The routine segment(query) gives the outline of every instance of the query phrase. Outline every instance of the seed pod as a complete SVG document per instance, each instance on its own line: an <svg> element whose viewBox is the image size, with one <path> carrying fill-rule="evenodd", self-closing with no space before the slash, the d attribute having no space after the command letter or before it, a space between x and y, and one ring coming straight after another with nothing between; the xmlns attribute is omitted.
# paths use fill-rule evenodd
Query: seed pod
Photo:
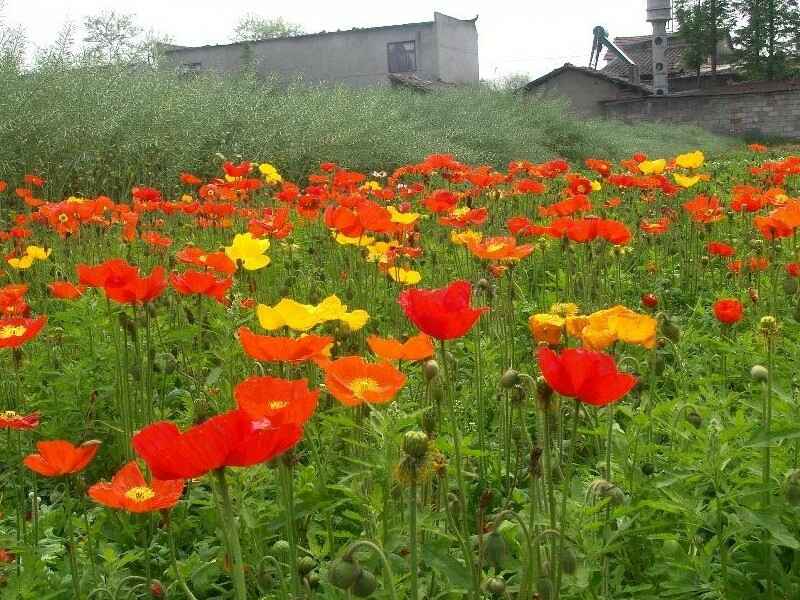
<svg viewBox="0 0 800 600"><path fill-rule="evenodd" d="M568 546L564 546L561 551L560 556L560 563L562 572L567 575L573 575L577 569L577 561L574 552Z"/></svg>
<svg viewBox="0 0 800 600"><path fill-rule="evenodd" d="M439 372L439 365L435 360L431 359L426 361L423 365L423 374L427 382L429 382L438 376Z"/></svg>
<svg viewBox="0 0 800 600"><path fill-rule="evenodd" d="M758 382L767 382L769 373L767 368L761 365L755 365L750 369L750 374L753 379Z"/></svg>
<svg viewBox="0 0 800 600"><path fill-rule="evenodd" d="M342 558L334 561L328 573L328 577L331 584L337 588L345 590L351 588L360 577L363 571L359 565L354 560L346 558Z"/></svg>
<svg viewBox="0 0 800 600"><path fill-rule="evenodd" d="M506 587L505 581L499 577L493 577L488 579L486 583L486 590L494 596L501 596L505 593Z"/></svg>
<svg viewBox="0 0 800 600"><path fill-rule="evenodd" d="M371 572L365 569L362 569L351 590L352 594L357 597L362 597L362 598L370 596L377 589L377 580Z"/></svg>
<svg viewBox="0 0 800 600"><path fill-rule="evenodd" d="M760 332L766 337L771 337L778 333L778 323L775 317L770 315L766 315L760 319L759 326Z"/></svg>
<svg viewBox="0 0 800 600"><path fill-rule="evenodd" d="M510 389L519 384L519 373L512 368L508 368L501 377L500 382L501 387L505 389Z"/></svg>
<svg viewBox="0 0 800 600"><path fill-rule="evenodd" d="M312 557L308 556L303 556L298 562L297 566L298 570L301 575L305 575L311 572L316 566L316 561Z"/></svg>
<svg viewBox="0 0 800 600"><path fill-rule="evenodd" d="M165 598L165 592L162 584L158 579L154 579L150 581L149 590L151 597L156 598Z"/></svg>

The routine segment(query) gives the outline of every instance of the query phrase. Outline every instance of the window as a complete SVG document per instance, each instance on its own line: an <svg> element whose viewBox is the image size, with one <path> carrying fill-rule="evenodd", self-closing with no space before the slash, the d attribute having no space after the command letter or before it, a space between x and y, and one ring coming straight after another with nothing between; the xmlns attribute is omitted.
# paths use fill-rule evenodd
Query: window
<svg viewBox="0 0 800 600"><path fill-rule="evenodd" d="M192 62L188 63L183 63L179 68L179 74L184 75L188 75L197 74L201 70L202 64L201 62Z"/></svg>
<svg viewBox="0 0 800 600"><path fill-rule="evenodd" d="M416 71L416 50L414 41L399 42L391 43L387 44L388 60L389 73L400 73Z"/></svg>

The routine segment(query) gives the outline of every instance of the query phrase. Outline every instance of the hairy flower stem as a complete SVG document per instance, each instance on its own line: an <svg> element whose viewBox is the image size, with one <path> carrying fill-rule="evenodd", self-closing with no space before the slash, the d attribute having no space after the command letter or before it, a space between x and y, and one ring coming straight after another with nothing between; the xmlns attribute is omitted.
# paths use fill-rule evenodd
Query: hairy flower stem
<svg viewBox="0 0 800 600"><path fill-rule="evenodd" d="M287 539L289 546L290 577L292 584L293 593L298 596L300 592L300 579L297 561L298 557L297 538L295 525L293 470L289 462L293 459L289 456L285 456L278 459L282 487L286 512L286 525Z"/></svg>
<svg viewBox="0 0 800 600"><path fill-rule="evenodd" d="M416 473L411 474L410 489L409 524L409 533L411 586L411 600L419 600L418 581L417 533L417 478Z"/></svg>
<svg viewBox="0 0 800 600"><path fill-rule="evenodd" d="M771 426L772 408L773 354L774 354L773 339L771 335L766 335L767 353L767 378L763 385L764 394L763 405L763 427L765 439L769 440ZM769 509L771 502L770 482L771 476L771 450L768 441L763 450L763 507L766 513ZM772 566L772 556L771 545L767 541L766 546L765 566L767 575L767 600L772 600L774 596Z"/></svg>
<svg viewBox="0 0 800 600"><path fill-rule="evenodd" d="M454 382L451 373L444 340L441 340L441 347L442 360L444 373L448 414L451 422L455 460L456 476L463 521L460 525L463 531L468 531L468 527L465 525L468 512L463 471L461 447L461 434L454 405L454 394L453 390Z"/></svg>
<svg viewBox="0 0 800 600"><path fill-rule="evenodd" d="M608 417L608 424L606 444L606 479L610 484L612 481L612 472L611 463L613 440L614 412L614 404L607 405ZM609 577L609 571L610 567L608 554L604 552L603 563L603 577L604 595L607 600L611 599ZM611 508L610 503L606 506L604 527L605 539L607 541L610 535L610 524Z"/></svg>
<svg viewBox="0 0 800 600"><path fill-rule="evenodd" d="M69 478L65 481L65 518L64 529L67 551L69 558L73 591L75 599L80 600L82 597L80 587L80 578L77 558L75 538L71 519L73 507L73 502L70 489L70 481Z"/></svg>
<svg viewBox="0 0 800 600"><path fill-rule="evenodd" d="M224 467L213 471L217 486L217 491L219 495L221 504L221 512L223 533L232 563L232 577L234 588L234 599L239 600L247 600L246 584L238 526L233 510Z"/></svg>
<svg viewBox="0 0 800 600"><path fill-rule="evenodd" d="M567 500L570 494L570 489L574 468L575 446L576 448L578 426L580 411L580 402L575 399L572 421L569 454L566 464L566 471L563 475L561 504L559 516L559 530L557 555L559 559L557 563L555 590L555 598L560 598L561 582L563 573L560 558L562 555L566 533L567 519Z"/></svg>
<svg viewBox="0 0 800 600"><path fill-rule="evenodd" d="M169 512L165 512L164 515L170 549L170 555L172 566L175 572L175 575L179 585L189 600L197 600L197 599L189 588L178 567L176 548L173 530L171 524L171 520Z"/></svg>

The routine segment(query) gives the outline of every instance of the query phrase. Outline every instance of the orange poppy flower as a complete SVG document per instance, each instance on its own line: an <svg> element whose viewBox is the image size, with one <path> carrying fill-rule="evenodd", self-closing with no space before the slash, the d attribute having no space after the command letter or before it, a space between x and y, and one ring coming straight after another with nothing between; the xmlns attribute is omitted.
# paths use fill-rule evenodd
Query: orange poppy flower
<svg viewBox="0 0 800 600"><path fill-rule="evenodd" d="M9 317L18 316L23 316L27 314L29 307L24 297L28 290L28 286L24 284L9 284L0 288L0 317L5 316Z"/></svg>
<svg viewBox="0 0 800 600"><path fill-rule="evenodd" d="M23 462L26 467L39 474L48 477L55 477L77 473L85 469L95 456L101 443L97 440L91 440L83 443L77 447L69 442L62 440L53 440L37 442L38 453L27 455Z"/></svg>
<svg viewBox="0 0 800 600"><path fill-rule="evenodd" d="M403 342L390 338L382 338L372 335L367 338L367 344L374 354L385 360L406 360L417 361L426 359L430 357L434 354L434 347L431 339L426 333L421 333Z"/></svg>
<svg viewBox="0 0 800 600"><path fill-rule="evenodd" d="M237 269L235 263L223 252L208 253L199 248L188 246L176 254L176 258L183 263L189 264L214 270L221 273L229 275L235 273Z"/></svg>
<svg viewBox="0 0 800 600"><path fill-rule="evenodd" d="M18 348L32 339L36 337L47 322L47 316L43 315L34 319L19 317L0 319L0 348Z"/></svg>
<svg viewBox="0 0 800 600"><path fill-rule="evenodd" d="M122 304L142 304L150 302L160 296L166 288L167 284L162 266L156 266L150 274L143 277L138 274L138 269L134 269L133 273L128 272L127 276L120 280L107 280L103 287L106 295L110 299Z"/></svg>
<svg viewBox="0 0 800 600"><path fill-rule="evenodd" d="M518 246L515 238L511 237L490 237L479 241L471 240L468 244L468 248L473 255L484 260L495 260L512 261L519 260L528 256L532 253L535 248L534 244L526 244Z"/></svg>
<svg viewBox="0 0 800 600"><path fill-rule="evenodd" d="M405 375L388 363L369 363L359 356L349 356L330 362L325 368L325 383L331 394L345 406L357 406L364 403L389 403L404 385L406 381Z"/></svg>
<svg viewBox="0 0 800 600"><path fill-rule="evenodd" d="M290 380L271 377L249 377L235 386L234 395L239 409L243 412L254 422L268 421L272 427L278 427L289 424L296 425L302 427L313 414L316 409L319 394L319 390L309 390L307 379L297 380Z"/></svg>
<svg viewBox="0 0 800 600"><path fill-rule="evenodd" d="M268 336L255 334L248 327L240 327L238 331L239 340L246 353L253 358L260 361L273 362L302 363L309 360L326 359L330 356L330 349L334 341L333 337L328 336L308 335L296 339L288 337Z"/></svg>
<svg viewBox="0 0 800 600"><path fill-rule="evenodd" d="M0 429L29 430L36 428L39 425L40 417L39 413L33 413L26 415L19 414L14 411L5 411L0 413Z"/></svg>
<svg viewBox="0 0 800 600"><path fill-rule="evenodd" d="M194 187L198 186L202 184L202 180L198 177L190 173L186 172L182 172L180 175L180 181L185 185Z"/></svg>
<svg viewBox="0 0 800 600"><path fill-rule="evenodd" d="M85 291L86 287L85 285L77 285L67 281L55 281L47 285L52 295L56 298L67 300L74 300L80 298Z"/></svg>
<svg viewBox="0 0 800 600"><path fill-rule="evenodd" d="M110 508L120 509L133 513L144 513L170 509L175 506L182 496L185 483L183 479L167 480L153 479L148 485L136 461L131 461L121 468L113 477L111 482L103 482L92 485L88 491L88 495L96 502Z"/></svg>
<svg viewBox="0 0 800 600"><path fill-rule="evenodd" d="M164 236L154 231L146 231L141 234L140 238L146 243L152 247L161 248L168 248L172 243L172 239L166 236Z"/></svg>
<svg viewBox="0 0 800 600"><path fill-rule="evenodd" d="M538 211L541 217L557 217L570 216L579 212L584 212L592 210L592 205L588 197L584 194L578 194L569 197L559 202L546 206L539 207Z"/></svg>

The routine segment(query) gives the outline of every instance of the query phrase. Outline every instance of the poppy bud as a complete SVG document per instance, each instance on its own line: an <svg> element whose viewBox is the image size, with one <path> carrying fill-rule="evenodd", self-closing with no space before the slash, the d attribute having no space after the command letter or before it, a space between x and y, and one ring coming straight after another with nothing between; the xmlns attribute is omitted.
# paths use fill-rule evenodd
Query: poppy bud
<svg viewBox="0 0 800 600"><path fill-rule="evenodd" d="M539 376L536 381L536 391L539 402L542 409L546 411L549 406L553 393L552 389L543 377Z"/></svg>
<svg viewBox="0 0 800 600"><path fill-rule="evenodd" d="M503 579L499 577L492 577L487 580L486 585L486 590L494 596L500 596L504 595L506 589L506 585Z"/></svg>
<svg viewBox="0 0 800 600"><path fill-rule="evenodd" d="M351 558L345 557L334 561L328 573L328 577L331 584L335 587L345 590L351 588L362 573L363 569Z"/></svg>
<svg viewBox="0 0 800 600"><path fill-rule="evenodd" d="M571 575L575 573L577 569L577 561L573 551L569 547L565 546L561 549L560 560L561 569L564 574Z"/></svg>
<svg viewBox="0 0 800 600"><path fill-rule="evenodd" d="M800 470L794 470L787 478L785 492L785 497L788 503L793 506L797 506L800 505Z"/></svg>
<svg viewBox="0 0 800 600"><path fill-rule="evenodd" d="M425 378L426 382L429 382L438 376L439 370L439 366L437 362L432 359L428 359L423 365L423 374Z"/></svg>
<svg viewBox="0 0 800 600"><path fill-rule="evenodd" d="M320 580L319 574L316 572L311 572L306 576L306 580L311 588L315 588L319 586Z"/></svg>
<svg viewBox="0 0 800 600"><path fill-rule="evenodd" d="M272 549L272 553L280 555L286 555L290 550L290 546L287 540L279 539L273 544Z"/></svg>
<svg viewBox="0 0 800 600"><path fill-rule="evenodd" d="M760 319L759 328L762 334L767 337L772 337L777 333L778 329L778 323L775 317L770 315L766 315Z"/></svg>
<svg viewBox="0 0 800 600"><path fill-rule="evenodd" d="M163 586L161 582L155 579L150 582L149 590L151 597L156 598L161 598L165 597L165 594Z"/></svg>
<svg viewBox="0 0 800 600"><path fill-rule="evenodd" d="M357 597L368 597L377 589L377 580L371 572L365 569L362 569L351 590L352 594Z"/></svg>
<svg viewBox="0 0 800 600"><path fill-rule="evenodd" d="M768 369L761 365L755 365L750 369L750 374L753 379L758 382L766 382L768 379Z"/></svg>
<svg viewBox="0 0 800 600"><path fill-rule="evenodd" d="M693 409L686 413L685 418L692 426L698 429L702 426L703 421L702 416Z"/></svg>
<svg viewBox="0 0 800 600"><path fill-rule="evenodd" d="M662 325L662 332L666 338L675 343L679 342L681 333L680 330L671 319L665 318Z"/></svg>
<svg viewBox="0 0 800 600"><path fill-rule="evenodd" d="M501 377L500 382L501 387L505 389L510 389L519 383L519 373L512 368L508 368Z"/></svg>
<svg viewBox="0 0 800 600"><path fill-rule="evenodd" d="M759 299L759 293L757 289L751 287L751 288L748 289L748 294L750 299L753 304L757 303Z"/></svg>
<svg viewBox="0 0 800 600"><path fill-rule="evenodd" d="M641 296L641 301L644 306L650 309L655 309L658 305L658 300L654 293L646 293Z"/></svg>
<svg viewBox="0 0 800 600"><path fill-rule="evenodd" d="M653 474L655 470L654 465L651 463L644 463L641 467L641 471L645 476L649 476Z"/></svg>
<svg viewBox="0 0 800 600"><path fill-rule="evenodd" d="M505 558L507 551L507 546L504 538L497 530L493 530L486 538L484 544L484 551L487 561L497 569L499 570Z"/></svg>
<svg viewBox="0 0 800 600"><path fill-rule="evenodd" d="M428 452L429 446L429 438L424 432L418 431L409 431L404 434L402 445L404 452L415 459L421 459L425 457Z"/></svg>
<svg viewBox="0 0 800 600"><path fill-rule="evenodd" d="M311 572L316 566L316 561L312 557L308 556L303 556L298 562L297 566L298 570L301 575L305 575Z"/></svg>

